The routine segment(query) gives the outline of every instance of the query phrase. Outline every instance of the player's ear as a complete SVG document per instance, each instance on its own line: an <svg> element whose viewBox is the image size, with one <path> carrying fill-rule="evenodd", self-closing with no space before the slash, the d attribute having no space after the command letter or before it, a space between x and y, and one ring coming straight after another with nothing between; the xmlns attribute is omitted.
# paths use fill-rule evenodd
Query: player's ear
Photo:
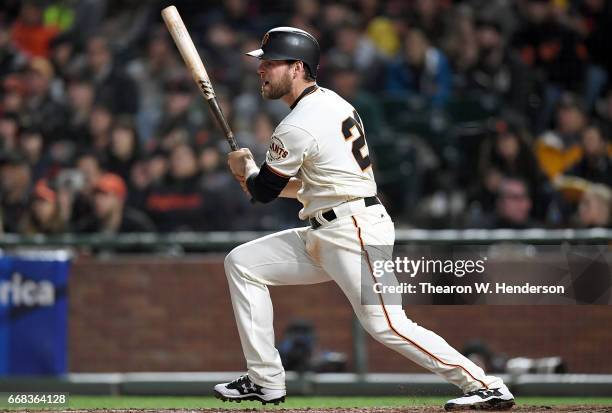
<svg viewBox="0 0 612 413"><path fill-rule="evenodd" d="M299 77L300 73L304 68L303 66L303 62L298 60L294 64L294 73L293 75L294 79L298 77Z"/></svg>

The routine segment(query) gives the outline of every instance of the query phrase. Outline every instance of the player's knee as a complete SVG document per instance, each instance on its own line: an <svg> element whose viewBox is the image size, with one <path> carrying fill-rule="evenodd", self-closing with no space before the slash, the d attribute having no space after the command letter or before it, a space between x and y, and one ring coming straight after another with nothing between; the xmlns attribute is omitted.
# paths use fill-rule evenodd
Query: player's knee
<svg viewBox="0 0 612 413"><path fill-rule="evenodd" d="M366 323L362 323L364 329L368 332L370 336L380 343L388 345L389 340L393 338L393 332L391 328L385 323L378 322L374 322L371 320Z"/></svg>
<svg viewBox="0 0 612 413"><path fill-rule="evenodd" d="M389 323L388 320L371 319L364 325L364 329L378 342L386 346L394 347L392 346L397 343L398 339L397 331L392 324Z"/></svg>
<svg viewBox="0 0 612 413"><path fill-rule="evenodd" d="M238 253L237 252L237 248L235 248L227 254L224 260L224 268L227 275L229 275L236 266L238 262L237 257Z"/></svg>
<svg viewBox="0 0 612 413"><path fill-rule="evenodd" d="M249 253L243 244L231 250L227 255L224 260L224 266L225 270L228 275L240 265L244 266L248 262L249 258Z"/></svg>
<svg viewBox="0 0 612 413"><path fill-rule="evenodd" d="M398 331L403 331L410 330L417 325L407 318L400 306L387 306L384 310L382 306L367 306L368 307L359 317L361 323L365 330L374 338L378 341L385 343L396 338Z"/></svg>
<svg viewBox="0 0 612 413"><path fill-rule="evenodd" d="M384 333L389 327L384 313L379 306L364 306L366 307L364 311L361 311L358 317L362 326L368 333L374 337Z"/></svg>

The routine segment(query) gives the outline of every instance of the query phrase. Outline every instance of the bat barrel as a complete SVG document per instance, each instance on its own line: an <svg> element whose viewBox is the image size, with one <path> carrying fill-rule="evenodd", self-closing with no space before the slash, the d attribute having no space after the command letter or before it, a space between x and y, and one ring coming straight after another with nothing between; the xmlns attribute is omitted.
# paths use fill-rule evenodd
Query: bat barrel
<svg viewBox="0 0 612 413"><path fill-rule="evenodd" d="M219 106L214 90L202 61L179 13L175 6L170 6L163 9L161 13L164 21L187 67L191 73L193 78L203 95L207 100L213 113L227 140L232 150L234 151L239 149L232 131Z"/></svg>
<svg viewBox="0 0 612 413"><path fill-rule="evenodd" d="M197 84L206 99L211 99L215 97L214 91L203 63L180 15L175 6L169 6L162 10L161 15L180 53L194 80Z"/></svg>

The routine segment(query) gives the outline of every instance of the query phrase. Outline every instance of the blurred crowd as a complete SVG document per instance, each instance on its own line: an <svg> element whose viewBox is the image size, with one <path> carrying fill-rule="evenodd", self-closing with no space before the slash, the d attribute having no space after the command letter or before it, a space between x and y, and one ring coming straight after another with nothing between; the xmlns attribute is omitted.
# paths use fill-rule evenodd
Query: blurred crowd
<svg viewBox="0 0 612 413"><path fill-rule="evenodd" d="M363 119L381 197L399 225L429 228L455 228L610 227L612 196L612 56L606 43L612 39L612 2L608 0L365 0L343 1L307 0L231 0L206 2L174 0L209 70L222 108L241 146L249 147L261 163L276 124L290 111L280 101L264 101L259 94L258 61L242 53L259 47L261 35L274 26L287 25L307 30L319 39L322 50L318 84L334 90L354 105ZM160 19L160 10L171 3L163 1L73 0L3 0L0 15L0 229L4 232L28 234L152 232L227 230L272 230L298 225L296 200L280 200L268 205L251 205L225 167L227 146Z"/></svg>

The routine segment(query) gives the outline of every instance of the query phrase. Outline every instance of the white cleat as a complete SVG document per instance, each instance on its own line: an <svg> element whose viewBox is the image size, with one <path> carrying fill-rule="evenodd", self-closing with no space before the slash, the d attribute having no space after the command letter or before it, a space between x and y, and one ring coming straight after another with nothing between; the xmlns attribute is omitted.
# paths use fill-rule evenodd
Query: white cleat
<svg viewBox="0 0 612 413"><path fill-rule="evenodd" d="M499 388L491 389L482 389L475 391L469 392L458 398L450 400L446 403L444 407L446 411L477 410L499 411L511 409L515 404L513 395L505 385L503 385Z"/></svg>
<svg viewBox="0 0 612 413"><path fill-rule="evenodd" d="M239 403L243 400L256 401L260 401L264 405L268 403L272 403L276 405L285 401L286 390L276 389L269 389L258 385L252 382L247 375L243 375L233 381L226 383L217 384L214 388L215 397L225 401L235 401Z"/></svg>

